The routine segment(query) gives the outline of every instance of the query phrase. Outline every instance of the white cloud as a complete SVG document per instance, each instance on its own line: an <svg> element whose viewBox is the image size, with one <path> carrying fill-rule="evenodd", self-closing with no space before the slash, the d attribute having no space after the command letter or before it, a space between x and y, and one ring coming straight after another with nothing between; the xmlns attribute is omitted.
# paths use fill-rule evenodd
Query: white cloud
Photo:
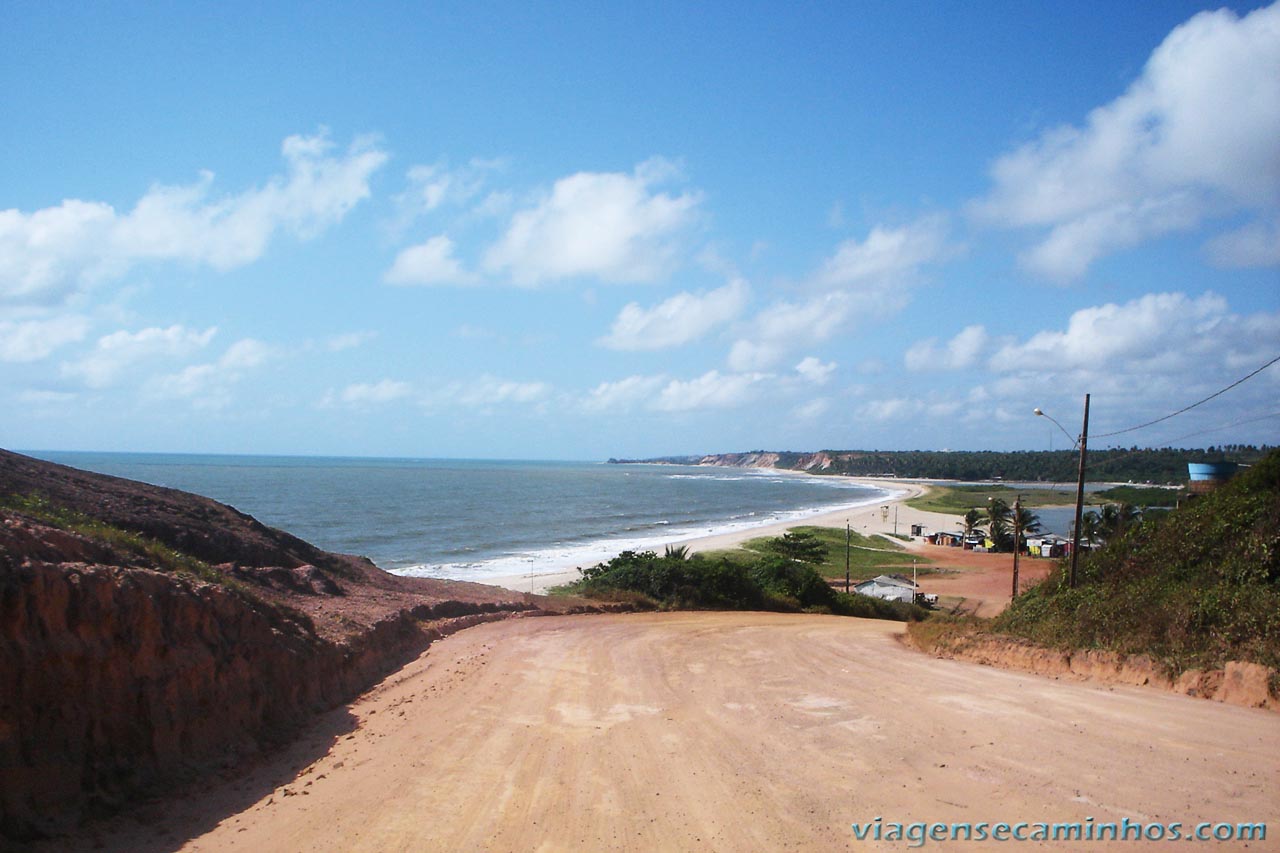
<svg viewBox="0 0 1280 853"><path fill-rule="evenodd" d="M911 224L895 228L875 226L864 241L846 240L838 246L834 255L825 261L815 277L815 282L824 288L879 285L882 290L887 285L900 285L904 279L912 280L921 267L952 255L957 249L946 242L947 227L944 219L935 216L923 218Z"/></svg>
<svg viewBox="0 0 1280 853"><path fill-rule="evenodd" d="M163 358L172 360L186 357L208 345L216 333L216 326L202 331L193 330L181 325L173 325L166 328L152 327L135 332L119 331L100 338L91 352L80 361L64 364L62 368L64 375L80 378L88 387L99 388L110 386L123 371L139 362Z"/></svg>
<svg viewBox="0 0 1280 853"><path fill-rule="evenodd" d="M385 378L375 383L353 383L338 391L328 390L321 402L322 407L331 407L338 404L351 407L362 407L389 403L409 396L413 390L409 383Z"/></svg>
<svg viewBox="0 0 1280 853"><path fill-rule="evenodd" d="M505 234L487 253L484 266L492 273L508 273L516 284L533 287L544 281L586 275L613 282L639 282L657 279L675 265L679 238L692 223L700 197L695 193L672 195L653 191L654 186L672 177L673 169L659 158L640 164L632 174L582 172L557 180L550 194L534 206L515 213Z"/></svg>
<svg viewBox="0 0 1280 853"><path fill-rule="evenodd" d="M1189 230L1210 217L1238 211L1270 211L1273 216L1280 199L1280 3L1239 18L1230 10L1200 13L1173 31L1151 56L1140 78L1120 97L1090 113L1083 127L1059 127L996 161L991 173L996 185L988 198L973 206L976 214L999 225L1050 228L1048 238L1024 256L1024 262L1037 272L1062 280L1078 277L1099 257L1164 234Z"/></svg>
<svg viewBox="0 0 1280 853"><path fill-rule="evenodd" d="M62 346L82 340L88 332L90 323L85 317L70 315L43 320L11 321L0 321L0 362L25 363L41 360Z"/></svg>
<svg viewBox="0 0 1280 853"><path fill-rule="evenodd" d="M413 165L406 174L407 188L394 198L394 202L399 214L397 222L393 223L393 231L401 231L418 218L446 207L454 207L469 204L482 193L489 174L505 167L506 161L499 159L488 160L475 158L463 166L452 168L443 163ZM480 208L492 206L492 198L481 201Z"/></svg>
<svg viewBox="0 0 1280 853"><path fill-rule="evenodd" d="M332 352L338 352L360 347L365 343L374 339L378 336L377 332L368 330L338 334L325 339L324 345L326 349Z"/></svg>
<svg viewBox="0 0 1280 853"><path fill-rule="evenodd" d="M1073 312L1064 331L1041 331L1024 342L1004 346L991 360L992 369L1004 371L1059 371L1081 369L1093 372L1145 370L1165 362L1188 365L1208 351L1248 345L1250 336L1256 348L1267 342L1249 334L1246 322L1230 313L1225 299L1211 292L1194 299L1180 293L1147 294L1123 305L1107 304Z"/></svg>
<svg viewBox="0 0 1280 853"><path fill-rule="evenodd" d="M598 341L602 346L618 350L655 350L683 345L701 337L712 329L736 318L743 311L749 295L749 288L743 280L737 280L702 295L680 293L647 310L633 302L625 306L616 318L608 335Z"/></svg>
<svg viewBox="0 0 1280 853"><path fill-rule="evenodd" d="M749 402L759 394L761 384L774 378L772 374L762 373L721 374L718 370L712 370L690 380L671 379L662 375L647 376L637 375L614 382L603 382L590 391L581 404L584 409L591 412L625 411L636 408L667 412L728 408Z"/></svg>
<svg viewBox="0 0 1280 853"><path fill-rule="evenodd" d="M1216 237L1205 246L1213 263L1221 267L1234 268L1263 267L1280 265L1280 219L1270 222L1255 222L1246 225L1237 230Z"/></svg>
<svg viewBox="0 0 1280 853"><path fill-rule="evenodd" d="M469 384L465 392L461 395L460 400L468 405L481 405L506 402L529 403L538 401L546 397L551 392L551 386L541 381L526 382L510 381L484 375L478 382Z"/></svg>
<svg viewBox="0 0 1280 853"><path fill-rule="evenodd" d="M145 390L151 397L193 400L199 408L223 408L231 402L231 387L241 379L245 371L255 368L265 363L272 349L256 339L243 339L232 344L216 362L189 365L179 372L158 376L147 383Z"/></svg>
<svg viewBox="0 0 1280 853"><path fill-rule="evenodd" d="M1079 396L1088 392L1095 397L1099 432L1126 426L1114 414L1118 409L1137 414L1123 418L1132 423L1171 412L1223 388L1274 358L1280 335L1280 313L1233 314L1224 298L1210 292L1194 299L1182 293L1150 294L1121 305L1109 304L1075 311L1063 330L1046 330L1001 348L989 361L988 367L1001 378L984 389L991 395L988 411L1000 404L1011 406L1015 414L1041 405L1047 411L1070 411L1079 405ZM1274 401L1280 389L1280 372L1273 368L1196 412L1165 427L1135 436L1140 442L1175 436L1199 418L1214 416L1225 421L1224 411L1233 413L1274 411Z"/></svg>
<svg viewBox="0 0 1280 853"><path fill-rule="evenodd" d="M410 285L463 284L474 282L476 277L465 269L454 255L455 243L445 235L436 235L424 243L406 248L398 254L391 268L383 277L390 284Z"/></svg>
<svg viewBox="0 0 1280 853"><path fill-rule="evenodd" d="M793 411L793 417L799 420L811 421L820 418L830 410L831 404L830 400L826 398L816 398L801 405Z"/></svg>
<svg viewBox="0 0 1280 853"><path fill-rule="evenodd" d="M515 381L485 374L473 380L453 382L426 395L423 402L429 407L440 408L462 407L466 408L483 409L506 404L534 404L543 402L553 391L552 385L539 381Z"/></svg>
<svg viewBox="0 0 1280 853"><path fill-rule="evenodd" d="M892 398L867 402L860 408L860 413L863 418L870 420L884 422L904 419L918 415L925 405L920 400L901 398Z"/></svg>
<svg viewBox="0 0 1280 853"><path fill-rule="evenodd" d="M822 385L827 383L837 366L834 362L824 363L815 357L810 356L805 358L795 366L795 370L802 377L813 384Z"/></svg>
<svg viewBox="0 0 1280 853"><path fill-rule="evenodd" d="M919 371L964 369L975 365L989 347L989 337L984 327L980 325L973 325L966 328L959 333L940 350L934 337L917 343L906 351L904 361L908 370Z"/></svg>
<svg viewBox="0 0 1280 853"><path fill-rule="evenodd" d="M28 390L18 393L17 400L21 403L34 406L57 406L72 402L77 398L77 394L46 390Z"/></svg>
<svg viewBox="0 0 1280 853"><path fill-rule="evenodd" d="M765 370L776 366L791 350L826 340L839 330L894 315L908 305L912 287L919 278L922 268L954 256L961 249L947 241L948 225L943 217L930 216L897 228L875 226L863 241L851 239L841 243L810 279L808 286L821 292L801 302L779 301L758 313L731 348L727 365L735 371Z"/></svg>
<svg viewBox="0 0 1280 853"><path fill-rule="evenodd" d="M219 361L219 367L231 370L243 370L259 366L266 361L271 352L270 347L260 341L253 339L243 339L231 345Z"/></svg>
<svg viewBox="0 0 1280 853"><path fill-rule="evenodd" d="M1022 254L1021 261L1026 268L1043 277L1065 280L1079 278L1099 259L1120 250L1136 246L1149 239L1192 228L1200 219L1199 204L1187 193L1172 193L1164 196L1142 200L1135 203L1120 203L1081 215L1054 228L1044 241Z"/></svg>
<svg viewBox="0 0 1280 853"><path fill-rule="evenodd" d="M771 374L755 373L721 374L717 370L712 370L692 380L672 380L663 388L654 404L654 408L664 411L683 411L710 408L726 408L741 405L754 399L759 384L772 378Z"/></svg>
<svg viewBox="0 0 1280 853"><path fill-rule="evenodd" d="M728 357L728 365L735 371L763 370L776 365L789 350L827 340L845 320L851 307L851 298L841 291L820 295L802 303L779 302L772 305L754 318L747 336L735 342Z"/></svg>
<svg viewBox="0 0 1280 853"><path fill-rule="evenodd" d="M613 411L624 410L643 405L653 405L660 390L667 381L665 376L641 376L637 375L613 382L602 382L592 390L583 404L588 411Z"/></svg>
<svg viewBox="0 0 1280 853"><path fill-rule="evenodd" d="M57 302L78 289L124 274L134 264L146 261L186 261L225 270L258 260L277 231L284 229L305 240L341 220L353 206L370 195L369 178L388 158L365 140L357 140L343 156L330 156L332 145L323 133L313 137L289 136L281 146L287 169L264 185L235 196L209 198L214 175L205 171L197 182L184 186L154 186L124 215L105 203L70 199L57 206L26 213L13 209L0 211L0 299L43 304Z"/></svg>

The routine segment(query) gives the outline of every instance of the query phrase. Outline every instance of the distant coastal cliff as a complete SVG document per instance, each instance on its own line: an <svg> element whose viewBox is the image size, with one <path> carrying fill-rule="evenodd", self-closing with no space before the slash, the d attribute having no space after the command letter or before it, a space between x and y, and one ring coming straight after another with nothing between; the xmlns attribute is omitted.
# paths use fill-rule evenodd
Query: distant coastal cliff
<svg viewBox="0 0 1280 853"><path fill-rule="evenodd" d="M38 838L71 828L82 819L110 813L146 793L228 766L264 745L284 741L311 715L345 703L438 638L466 625L527 611L572 611L582 606L464 582L395 577L360 558L327 553L229 507L195 495L73 469L0 450L0 842Z"/></svg>
<svg viewBox="0 0 1280 853"><path fill-rule="evenodd" d="M1076 479L1078 456L1074 449L1053 451L892 451L824 450L813 452L769 451L630 459L608 459L611 464L672 464L774 469L849 476L952 480L1067 481ZM1126 481L1172 485L1187 481L1187 463L1229 461L1248 464L1261 460L1274 447L1233 445L1200 449L1160 448L1156 449L1100 448L1089 451L1089 469L1092 479L1119 482Z"/></svg>

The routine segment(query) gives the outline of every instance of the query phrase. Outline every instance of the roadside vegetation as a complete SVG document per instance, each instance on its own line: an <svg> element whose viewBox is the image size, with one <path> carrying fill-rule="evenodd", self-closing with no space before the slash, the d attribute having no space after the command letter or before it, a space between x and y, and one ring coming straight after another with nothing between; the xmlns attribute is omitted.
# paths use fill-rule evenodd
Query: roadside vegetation
<svg viewBox="0 0 1280 853"><path fill-rule="evenodd" d="M148 567L159 571L177 574L224 586L245 594L249 592L245 585L225 575L205 562L143 535L108 524L80 512L57 505L41 494L0 496L0 510L7 509L57 529L77 534L123 555L131 556Z"/></svg>
<svg viewBox="0 0 1280 853"><path fill-rule="evenodd" d="M856 582L884 573L911 567L914 562L919 566L922 574L931 571L932 560L907 552L898 542L880 535L867 536L850 531L848 552L850 577ZM842 528L807 526L799 526L791 529L789 534L808 537L826 548L821 558L809 561L810 565L825 578L843 580L845 576L846 544L846 530ZM713 552L729 559L750 562L759 554L775 553L775 539L763 537L745 541L739 549Z"/></svg>
<svg viewBox="0 0 1280 853"><path fill-rule="evenodd" d="M1046 580L1018 597L1005 612L988 624L973 622L958 626L931 625L926 631L987 630L1062 649L1104 649L1123 654L1145 654L1156 661L1173 677L1190 668L1219 668L1230 660L1244 660L1280 669L1280 451L1275 451L1223 487L1176 510L1134 517L1108 534L1104 546L1081 557L1076 588L1069 587L1065 560Z"/></svg>
<svg viewBox="0 0 1280 853"><path fill-rule="evenodd" d="M825 544L810 534L795 532L761 543L756 551L741 551L732 558L723 553L714 555L690 554L684 548L670 548L660 556L654 552L624 552L609 561L581 571L582 579L556 589L565 593L668 610L695 609L743 610L823 613L905 621L924 619L928 612L919 606L836 591L815 567L827 558Z"/></svg>

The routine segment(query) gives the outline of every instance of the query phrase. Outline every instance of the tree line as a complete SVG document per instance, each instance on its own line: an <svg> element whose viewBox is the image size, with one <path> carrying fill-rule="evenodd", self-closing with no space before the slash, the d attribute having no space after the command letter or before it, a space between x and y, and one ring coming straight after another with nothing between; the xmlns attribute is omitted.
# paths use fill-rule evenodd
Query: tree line
<svg viewBox="0 0 1280 853"><path fill-rule="evenodd" d="M854 476L888 476L900 478L985 481L1068 482L1076 480L1079 455L1073 448L1053 451L931 451L827 450L816 454L788 451L778 453L777 468ZM1176 485L1188 481L1187 463L1224 461L1250 464L1261 459L1275 447L1231 444L1198 449L1176 448L1091 448L1088 453L1086 479L1092 482L1128 482ZM726 457L722 456L693 457L680 456L637 460L609 460L613 462L662 462L676 464L692 464ZM826 468L813 465L817 456L825 457Z"/></svg>

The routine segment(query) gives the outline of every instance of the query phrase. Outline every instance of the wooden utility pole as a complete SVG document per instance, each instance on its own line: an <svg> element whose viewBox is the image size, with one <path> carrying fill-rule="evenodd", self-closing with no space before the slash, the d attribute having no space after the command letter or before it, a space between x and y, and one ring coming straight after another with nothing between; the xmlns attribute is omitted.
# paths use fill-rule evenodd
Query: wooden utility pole
<svg viewBox="0 0 1280 853"><path fill-rule="evenodd" d="M1079 441L1080 451L1072 551L1069 578L1069 587L1076 588L1078 579L1077 570L1079 557L1085 480L1088 426L1089 418L1090 395L1086 394L1084 400L1084 408L1083 423Z"/></svg>

